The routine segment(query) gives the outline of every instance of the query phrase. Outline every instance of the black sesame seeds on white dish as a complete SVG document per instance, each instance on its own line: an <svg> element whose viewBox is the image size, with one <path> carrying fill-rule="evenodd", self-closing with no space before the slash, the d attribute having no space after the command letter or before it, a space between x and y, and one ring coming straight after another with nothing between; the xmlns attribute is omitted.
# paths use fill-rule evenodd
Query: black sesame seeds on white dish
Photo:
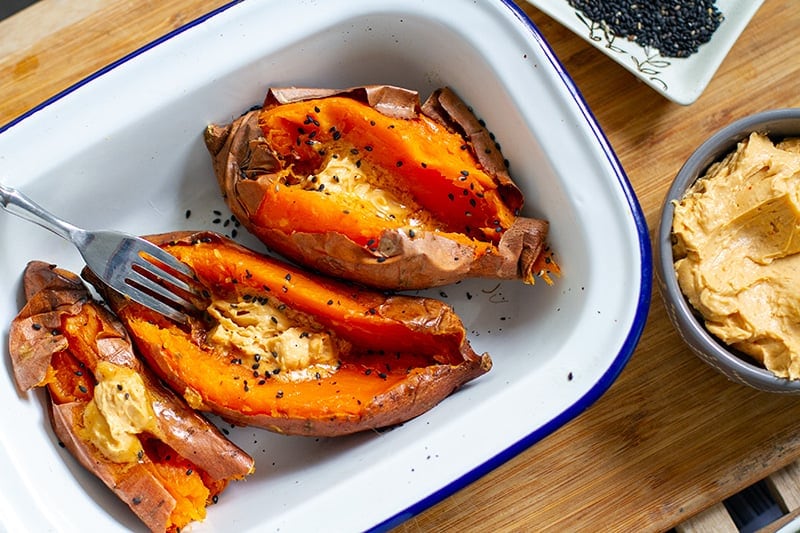
<svg viewBox="0 0 800 533"><path fill-rule="evenodd" d="M642 46L657 49L663 57L687 57L697 52L700 46L708 42L725 17L716 6L716 0L657 0L653 1L629 0L569 0L569 4L578 9L591 20L605 25L610 33L636 42Z"/></svg>
<svg viewBox="0 0 800 533"><path fill-rule="evenodd" d="M764 0L527 0L534 6L568 28L629 71L637 78L663 96L681 105L689 105L699 98L761 4Z"/></svg>

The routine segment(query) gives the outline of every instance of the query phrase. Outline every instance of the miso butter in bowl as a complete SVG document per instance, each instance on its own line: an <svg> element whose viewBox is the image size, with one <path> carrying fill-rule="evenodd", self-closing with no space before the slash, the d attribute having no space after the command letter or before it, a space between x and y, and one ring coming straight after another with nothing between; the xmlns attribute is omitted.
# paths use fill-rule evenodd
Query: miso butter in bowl
<svg viewBox="0 0 800 533"><path fill-rule="evenodd" d="M800 283L792 283L793 276L800 276L800 162L800 143L786 140L800 137L800 109L791 108L766 111L740 119L714 134L691 155L677 175L665 198L655 242L656 280L670 319L683 339L697 356L733 381L764 391L800 394L800 347L800 328ZM732 167L739 167L740 175L731 172ZM697 257L712 261L703 265Z"/></svg>

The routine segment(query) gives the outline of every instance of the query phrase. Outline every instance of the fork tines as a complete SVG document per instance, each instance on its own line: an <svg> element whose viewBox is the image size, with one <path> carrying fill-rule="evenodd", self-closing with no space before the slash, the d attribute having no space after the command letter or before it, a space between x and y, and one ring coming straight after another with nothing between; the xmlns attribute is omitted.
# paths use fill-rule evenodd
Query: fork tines
<svg viewBox="0 0 800 533"><path fill-rule="evenodd" d="M192 300L199 295L191 283L194 274L191 268L179 261L172 255L156 247L152 248L148 247L137 254L124 281L128 287L126 292L136 292L131 298L172 319L183 323L187 322L187 314L195 313L198 309Z"/></svg>

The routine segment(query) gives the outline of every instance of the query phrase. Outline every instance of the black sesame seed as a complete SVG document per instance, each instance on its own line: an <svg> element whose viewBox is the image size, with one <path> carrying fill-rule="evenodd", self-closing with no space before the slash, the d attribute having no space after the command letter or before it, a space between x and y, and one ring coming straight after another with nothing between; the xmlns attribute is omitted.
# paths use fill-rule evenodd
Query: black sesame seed
<svg viewBox="0 0 800 533"><path fill-rule="evenodd" d="M715 6L715 0L659 0L651 2L632 2L625 0L568 0L573 7L583 12L586 17L600 24L615 36L635 41L642 46L657 49L663 57L687 57L698 51L700 45L707 43L725 17Z"/></svg>

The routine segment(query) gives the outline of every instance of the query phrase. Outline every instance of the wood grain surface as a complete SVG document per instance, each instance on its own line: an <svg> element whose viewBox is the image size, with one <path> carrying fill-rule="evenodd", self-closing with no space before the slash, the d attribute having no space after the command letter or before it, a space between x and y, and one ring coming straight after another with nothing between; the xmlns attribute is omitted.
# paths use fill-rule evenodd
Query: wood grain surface
<svg viewBox="0 0 800 533"><path fill-rule="evenodd" d="M766 394L731 383L694 357L670 326L658 294L654 294L647 326L631 361L607 393L579 417L497 469L397 528L398 532L457 530L494 531L666 530L800 457L800 398ZM772 108L800 106L800 54L799 11L794 0L766 0L721 66L705 93L690 107L670 103L597 50L525 2L519 4L539 28L576 83L618 155L638 197L650 228L655 228L662 200L671 180L693 149L715 130L744 115ZM123 1L44 0L0 23L0 124L4 124L105 65L222 4L224 0Z"/></svg>

